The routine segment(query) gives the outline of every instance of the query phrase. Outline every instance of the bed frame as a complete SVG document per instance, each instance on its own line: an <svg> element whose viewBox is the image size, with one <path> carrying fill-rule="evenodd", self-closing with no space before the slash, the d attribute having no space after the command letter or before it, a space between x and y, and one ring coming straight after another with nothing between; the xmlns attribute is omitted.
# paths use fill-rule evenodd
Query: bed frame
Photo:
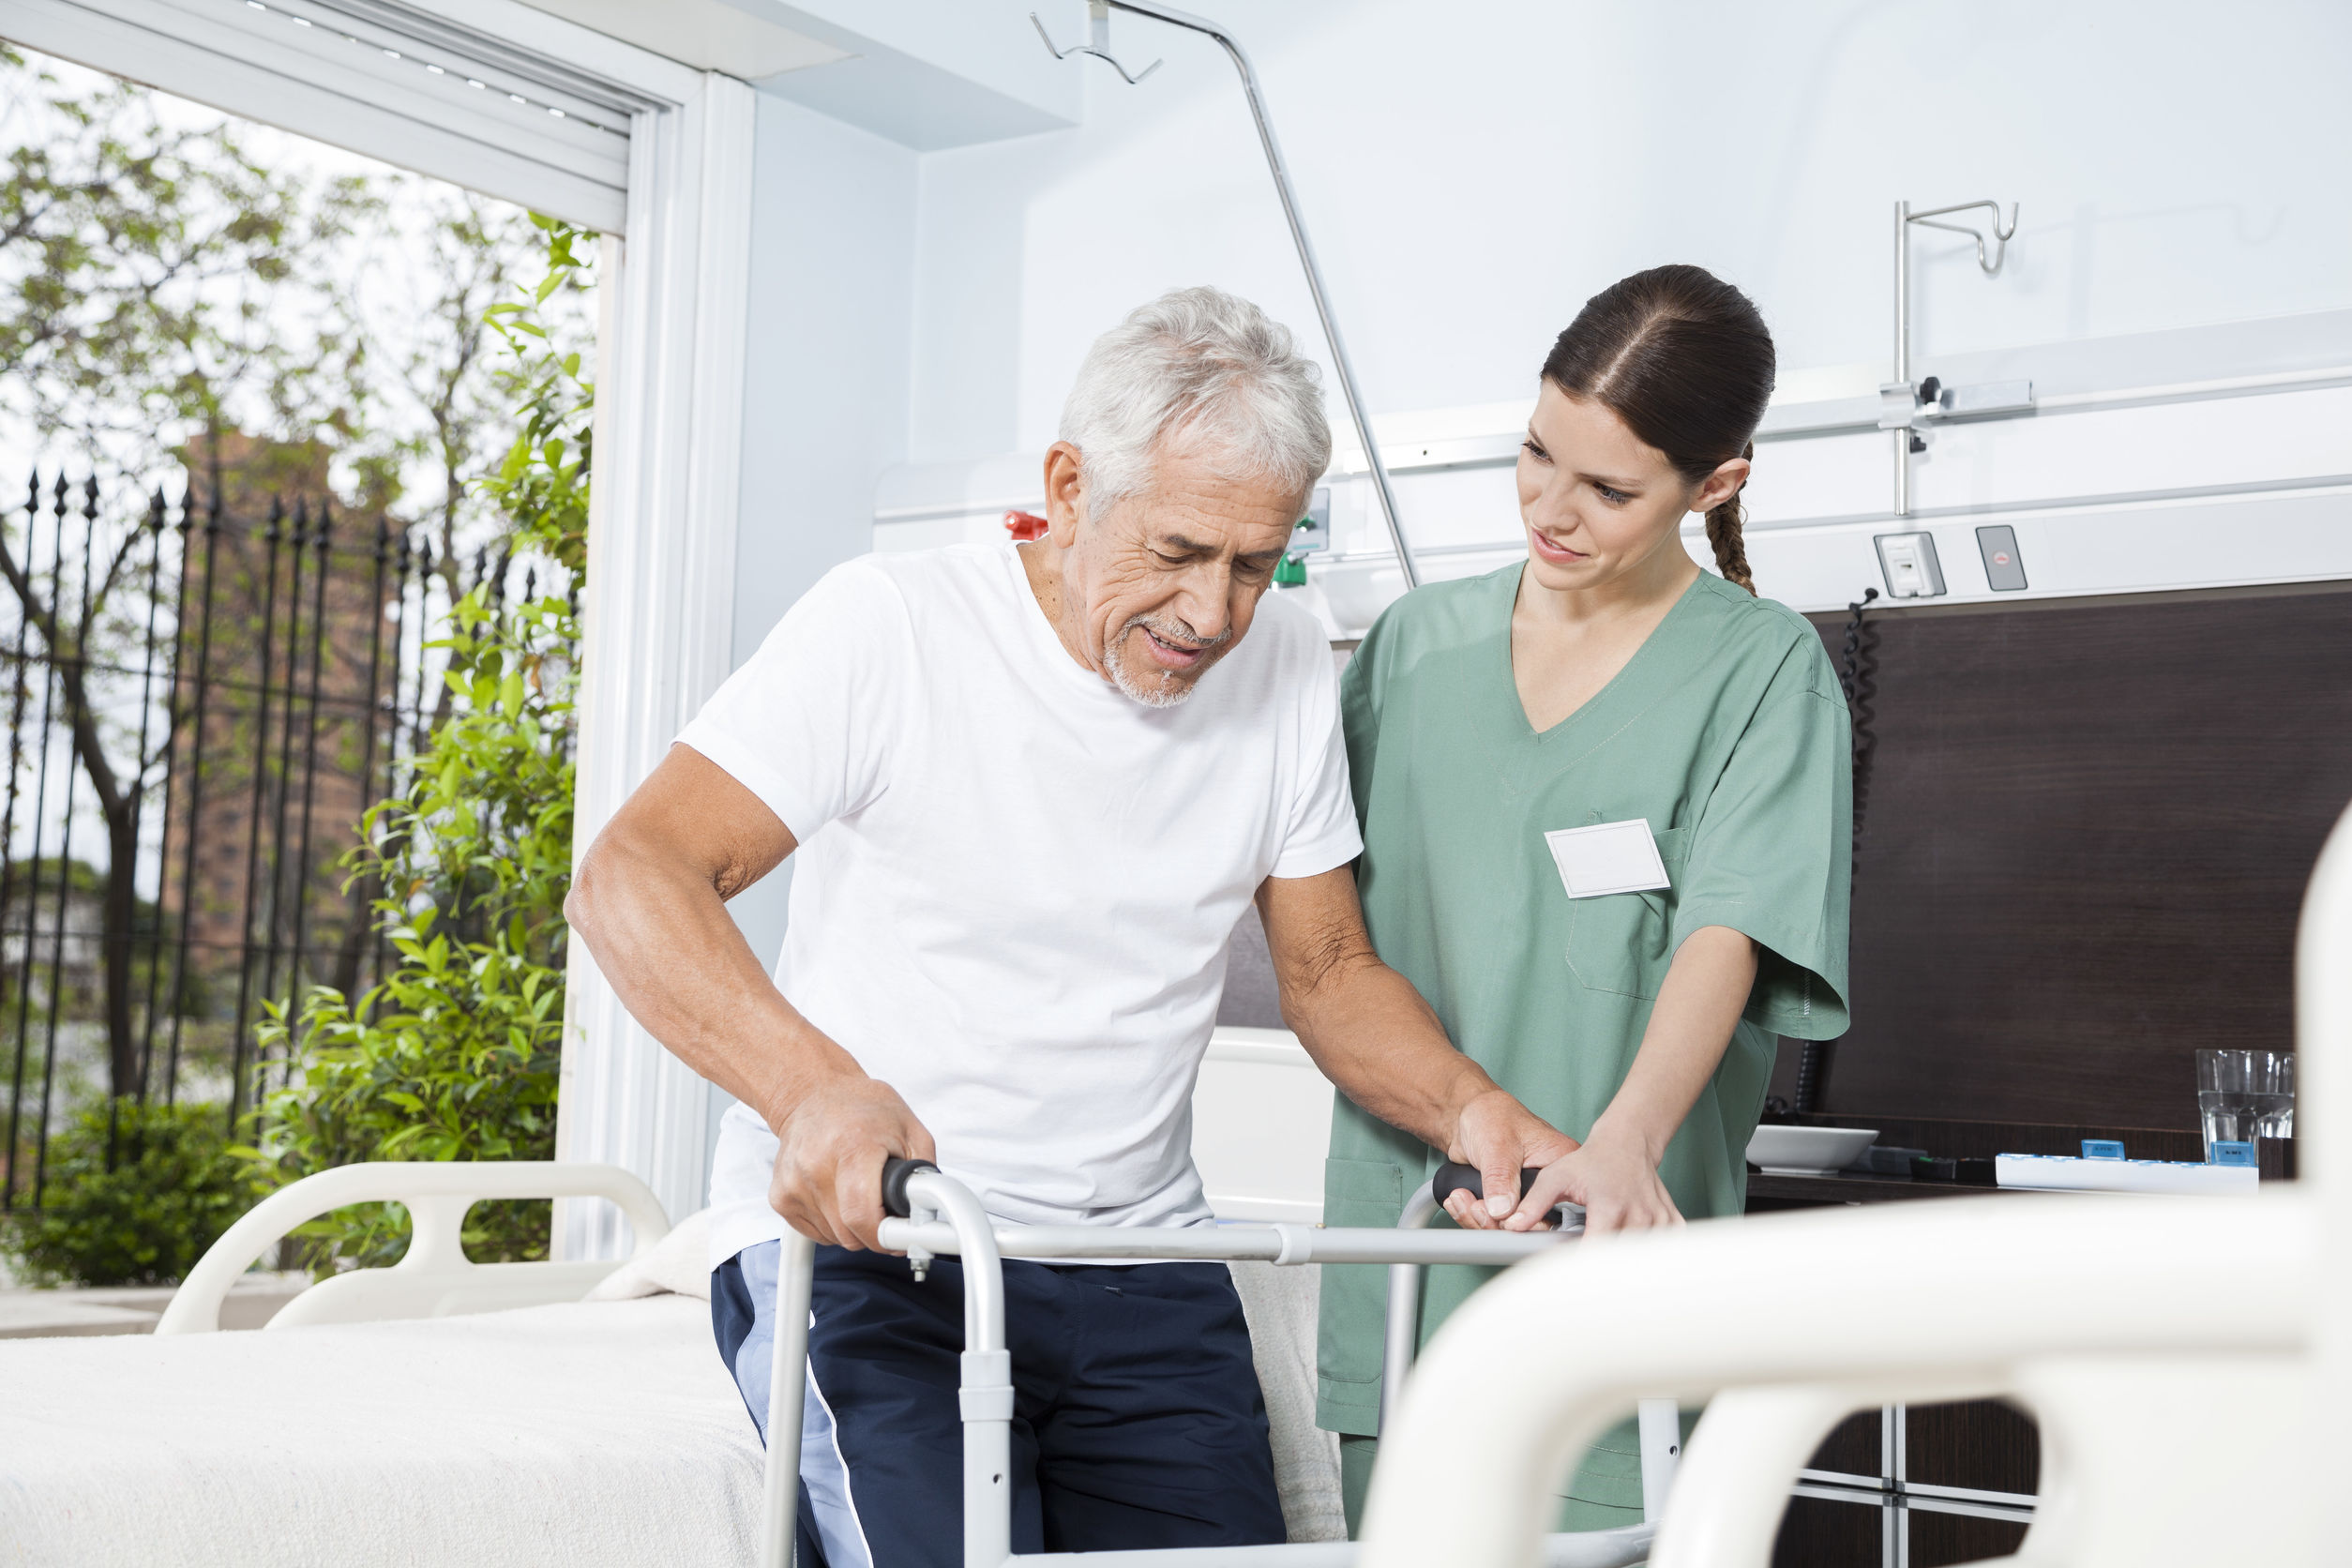
<svg viewBox="0 0 2352 1568"><path fill-rule="evenodd" d="M630 1172L611 1165L519 1161L515 1162L365 1162L324 1171L280 1188L246 1214L206 1251L173 1297L153 1331L158 1335L218 1333L219 1308L231 1287L274 1244L297 1227L340 1207L368 1202L399 1202L412 1214L412 1244L396 1266L342 1273L302 1292L270 1319L267 1329L458 1315L578 1301L622 1264L616 1260L475 1264L464 1256L460 1231L471 1205L485 1199L598 1198L616 1203L635 1229L635 1258L644 1257L671 1228L651 1189Z"/></svg>

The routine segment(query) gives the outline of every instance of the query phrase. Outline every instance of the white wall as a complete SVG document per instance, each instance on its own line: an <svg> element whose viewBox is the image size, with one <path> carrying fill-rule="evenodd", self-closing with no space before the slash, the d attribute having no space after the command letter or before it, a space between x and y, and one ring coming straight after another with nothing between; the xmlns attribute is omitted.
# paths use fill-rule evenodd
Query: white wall
<svg viewBox="0 0 2352 1568"><path fill-rule="evenodd" d="M879 475L906 459L918 158L911 150L763 92L760 97L740 529L737 548L733 644L737 663L755 648L777 616L829 567L869 550L872 498Z"/></svg>
<svg viewBox="0 0 2352 1568"><path fill-rule="evenodd" d="M1922 356L2352 307L2351 9L2337 1L1983 0L1976 4L1564 0L1230 0L1218 11L1254 53L1372 406L1382 412L1484 403L1523 396L1548 342L1586 295L1628 271L1671 259L1696 262L1746 287L1766 309L1789 370L1888 359L1890 207L1992 197L2024 204L2014 259L1999 280L1982 279L1957 236L1922 236L1917 340ZM1208 41L1122 16L1112 29L1122 52L1168 64L1139 88L1088 62L1086 122L1078 129L925 157L911 460L924 463L1046 445L1070 374L1090 339L1140 299L1170 285L1208 280L1242 291L1311 333L1312 316L1229 66ZM1067 37L1081 8L1066 0L1056 22ZM1014 26L1025 7L988 1Z"/></svg>
<svg viewBox="0 0 2352 1568"><path fill-rule="evenodd" d="M1783 369L1779 414L1821 426L1851 412L1892 369L1892 208L1991 197L2022 204L2023 223L1998 277L1983 277L1966 238L1914 230L1914 373L1957 383L2029 377L2050 403L2037 418L1940 431L1915 466L1916 508L1939 535L1954 595L1988 596L1971 528L1999 511L2019 529L2035 596L2352 574L2352 456L2329 389L2162 408L2058 407L2122 388L2352 365L2352 7L2273 0L2231 8L2164 3L1651 5L1507 0L1468 11L1425 0L1265 0L1224 13L1253 49L1385 450L1400 475L1400 509L1429 577L1486 569L1517 552L1507 462L1543 352L1586 296L1625 272L1671 259L1699 262L1751 291L1776 332ZM1034 504L1036 453L1051 441L1062 394L1089 340L1133 304L1170 285L1212 280L1255 297L1323 349L1230 67L1208 42L1123 17L1113 30L1122 54L1168 63L1140 88L1087 66L1087 119L1077 130L928 155L923 164L910 460L877 495L882 549L990 535L1003 505ZM1892 498L1890 438L1865 430L1771 444L1750 491L1751 553L1765 592L1809 609L1843 603L1878 577L1871 544ZM1353 629L1399 589L1368 495L1343 454L1334 490L1337 556L1316 570ZM2211 520L2115 510L2117 496L2318 482L2331 493L2235 514L2226 550L2175 548ZM2165 539L2151 580L2140 537Z"/></svg>
<svg viewBox="0 0 2352 1568"><path fill-rule="evenodd" d="M764 92L759 98L741 499L732 611L733 662L742 663L789 606L828 568L871 549L872 498L879 477L906 455L918 157L912 150ZM783 941L790 867L733 899L730 909L761 960L772 963ZM729 1102L713 1088L713 1117Z"/></svg>

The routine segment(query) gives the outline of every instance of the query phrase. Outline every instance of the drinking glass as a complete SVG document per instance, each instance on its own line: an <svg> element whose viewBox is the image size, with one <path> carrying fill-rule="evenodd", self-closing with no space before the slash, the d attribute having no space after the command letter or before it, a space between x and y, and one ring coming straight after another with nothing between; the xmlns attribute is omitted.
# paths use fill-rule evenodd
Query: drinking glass
<svg viewBox="0 0 2352 1568"><path fill-rule="evenodd" d="M2293 1137L2295 1085L2295 1056L2289 1052L2251 1049L2200 1049L2195 1052L2199 1100L2208 1160L2217 1141L2254 1142L2263 1137L2284 1138Z"/></svg>

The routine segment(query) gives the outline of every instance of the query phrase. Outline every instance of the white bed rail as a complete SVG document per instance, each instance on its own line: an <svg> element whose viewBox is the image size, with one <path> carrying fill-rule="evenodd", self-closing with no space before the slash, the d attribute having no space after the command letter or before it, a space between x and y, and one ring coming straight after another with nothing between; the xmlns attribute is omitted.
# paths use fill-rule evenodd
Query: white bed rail
<svg viewBox="0 0 2352 1568"><path fill-rule="evenodd" d="M365 1202L397 1201L409 1211L414 1228L410 1246L397 1265L339 1274L297 1295L266 1325L271 1329L327 1323L446 1316L579 1300L619 1265L617 1260L476 1264L465 1259L460 1234L469 1206L483 1199L599 1198L613 1201L630 1220L641 1257L669 1232L669 1219L649 1188L632 1173L611 1165L565 1162L366 1162L330 1169L297 1181L265 1198L224 1232L190 1272L156 1325L158 1335L218 1332L219 1308L231 1287L274 1244L304 1223L342 1207Z"/></svg>
<svg viewBox="0 0 2352 1568"><path fill-rule="evenodd" d="M1434 1341L1387 1432L1366 1512L1363 1568L1523 1564L1532 1560L1543 1512L1569 1462L1641 1389L1670 1388L1687 1405L1741 1387L1833 1384L1849 1405L1932 1400L2014 1388L2019 1366L2049 1355L2294 1355L2307 1337L2314 1229L2310 1206L2293 1194L2241 1199L2126 1196L2042 1199L2028 1207L1991 1198L1829 1215L1791 1215L1616 1240L1609 1247L1538 1260L1501 1278L1465 1304ZM1797 1464L1767 1475L1756 1453L1719 1455L1709 1416L1693 1439L1691 1470L1661 1524L1657 1562L1693 1563L1678 1544L1686 1530L1711 1535L1690 1510L1709 1499L1735 1514L1773 1489L1784 1500ZM1829 1418L1787 1408L1755 1411L1756 1427L1791 1435ZM2260 1259L2260 1289L2215 1289L2216 1268ZM1882 1286L1889 1278L1935 1282L1892 1304ZM1715 1461L1727 1457L1755 1485L1726 1485ZM1765 1446L1784 1462L1800 1438ZM1771 1536L1746 1544L1768 1560ZM1708 1564L1752 1560L1717 1555Z"/></svg>

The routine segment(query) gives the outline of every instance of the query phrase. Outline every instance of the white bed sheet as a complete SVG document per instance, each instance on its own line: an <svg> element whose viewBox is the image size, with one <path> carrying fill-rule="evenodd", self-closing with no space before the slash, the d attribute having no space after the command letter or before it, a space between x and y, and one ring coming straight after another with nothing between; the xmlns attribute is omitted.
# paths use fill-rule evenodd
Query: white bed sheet
<svg viewBox="0 0 2352 1568"><path fill-rule="evenodd" d="M713 1344L692 1221L650 1258L610 1280L595 1301L452 1319L153 1338L0 1341L0 1566L23 1568L283 1568L441 1565L495 1568L747 1563L754 1560L763 1456L754 1431ZM1292 1541L1343 1539L1335 1439L1313 1427L1317 1269L1235 1264L1268 1409L1283 1509Z"/></svg>
<svg viewBox="0 0 2352 1568"><path fill-rule="evenodd" d="M490 1568L750 1562L758 1519L762 1450L713 1346L706 1303L664 1293L639 1300L545 1306L464 1318L191 1336L0 1341L0 1564L62 1568L466 1564Z"/></svg>

